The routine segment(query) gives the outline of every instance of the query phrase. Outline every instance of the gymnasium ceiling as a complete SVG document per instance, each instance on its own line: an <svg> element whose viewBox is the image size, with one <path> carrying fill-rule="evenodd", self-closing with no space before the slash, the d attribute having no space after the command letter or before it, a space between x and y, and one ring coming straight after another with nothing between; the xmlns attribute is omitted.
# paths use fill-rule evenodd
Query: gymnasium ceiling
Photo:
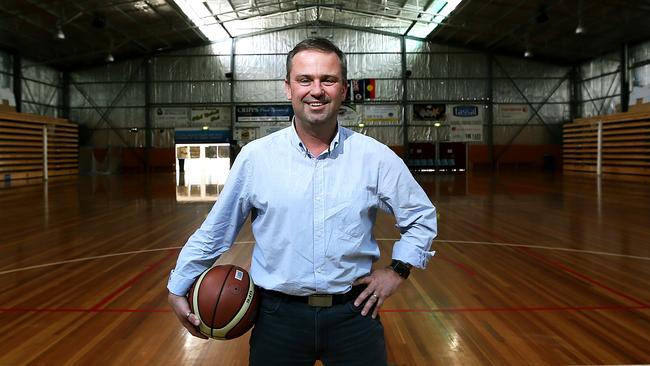
<svg viewBox="0 0 650 366"><path fill-rule="evenodd" d="M70 70L106 63L109 52L118 61L175 49L180 49L209 43L211 39L240 37L270 30L302 27L313 33L325 35L332 26L428 39L434 42L477 50L522 57L527 49L535 59L564 64L573 64L613 51L618 51L624 43L633 44L650 38L650 0L367 0L64 0L0 0L0 49L13 53L18 52L28 59L63 70ZM191 11L202 15L194 21L183 12L185 1L193 3ZM459 3L447 17L443 13ZM580 35L575 32L579 25L584 30ZM60 30L65 39L56 38Z"/></svg>

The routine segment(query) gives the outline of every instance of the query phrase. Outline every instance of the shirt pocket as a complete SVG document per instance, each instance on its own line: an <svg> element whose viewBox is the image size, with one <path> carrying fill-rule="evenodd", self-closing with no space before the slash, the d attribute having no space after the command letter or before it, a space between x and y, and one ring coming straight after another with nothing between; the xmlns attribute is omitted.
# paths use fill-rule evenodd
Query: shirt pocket
<svg viewBox="0 0 650 366"><path fill-rule="evenodd" d="M359 189L336 195L333 196L334 203L333 210L333 225L335 229L341 233L343 237L359 238L370 232L372 225L370 217L370 210L376 207L375 200L375 196L366 190Z"/></svg>

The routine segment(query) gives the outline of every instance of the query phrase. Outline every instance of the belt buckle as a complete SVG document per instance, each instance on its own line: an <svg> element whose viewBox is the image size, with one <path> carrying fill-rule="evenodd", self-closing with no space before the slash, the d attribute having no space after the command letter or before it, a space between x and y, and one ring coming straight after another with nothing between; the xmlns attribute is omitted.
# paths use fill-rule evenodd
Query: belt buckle
<svg viewBox="0 0 650 366"><path fill-rule="evenodd" d="M308 298L308 304L313 307L331 307L333 303L333 296L331 295L310 295Z"/></svg>

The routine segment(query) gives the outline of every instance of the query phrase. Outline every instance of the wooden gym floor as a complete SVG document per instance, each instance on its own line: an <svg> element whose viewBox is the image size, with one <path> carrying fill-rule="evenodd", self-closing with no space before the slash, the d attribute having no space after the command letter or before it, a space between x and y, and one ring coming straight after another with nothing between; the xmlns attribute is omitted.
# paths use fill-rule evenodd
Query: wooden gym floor
<svg viewBox="0 0 650 366"><path fill-rule="evenodd" d="M522 173L506 175L421 175L417 176L440 211L437 254L425 271L416 271L381 312L391 365L541 365L650 364L650 184L602 180L588 177ZM83 177L53 180L46 184L20 185L18 181L0 188L0 365L247 365L248 335L234 341L204 341L191 337L180 326L166 305L166 279L183 242L197 228L213 203L205 202L177 202L174 175ZM219 261L249 266L253 238L248 223L238 238L238 244ZM398 235L389 216L379 216L375 234L384 252L378 267L388 263L391 243Z"/></svg>

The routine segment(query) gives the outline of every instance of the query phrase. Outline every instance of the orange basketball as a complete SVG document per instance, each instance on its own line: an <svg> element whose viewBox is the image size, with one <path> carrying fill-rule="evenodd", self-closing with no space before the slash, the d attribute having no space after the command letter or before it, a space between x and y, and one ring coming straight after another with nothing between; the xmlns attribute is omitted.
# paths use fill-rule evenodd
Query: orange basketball
<svg viewBox="0 0 650 366"><path fill-rule="evenodd" d="M260 294L255 291L255 287L247 271L240 267L233 265L219 265L209 269L200 275L188 293L188 300L192 311L200 320L199 330L202 334L215 339L232 339L240 336L247 332L254 325L259 305Z"/></svg>

